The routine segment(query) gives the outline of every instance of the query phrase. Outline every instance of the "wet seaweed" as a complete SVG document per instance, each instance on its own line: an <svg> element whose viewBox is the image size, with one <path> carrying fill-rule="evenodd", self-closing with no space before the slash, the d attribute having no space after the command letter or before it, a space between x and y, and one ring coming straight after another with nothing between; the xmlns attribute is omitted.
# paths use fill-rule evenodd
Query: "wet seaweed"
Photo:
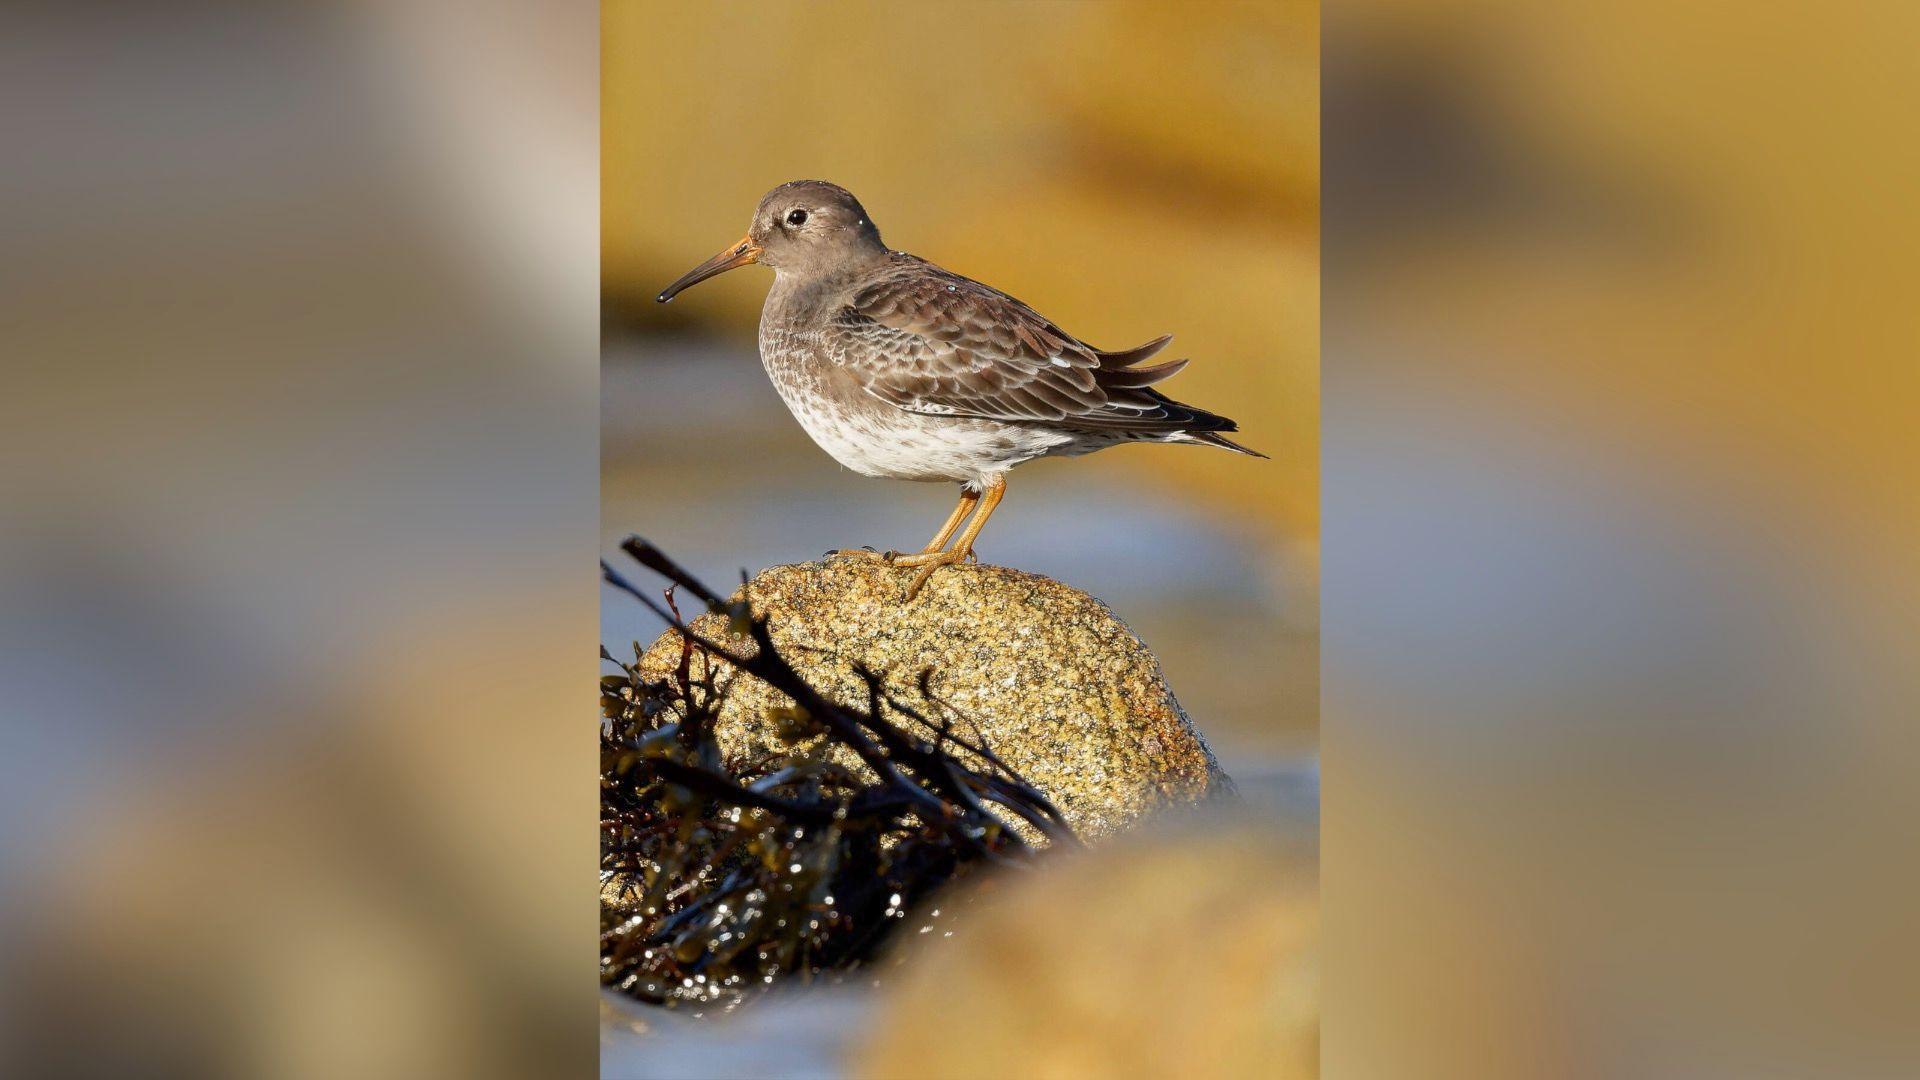
<svg viewBox="0 0 1920 1080"><path fill-rule="evenodd" d="M747 601L721 598L648 542L629 536L621 549L667 584L657 598L603 561L602 577L664 619L680 636L679 661L665 678L647 679L639 670L640 645L629 663L602 649L601 658L618 670L601 678L602 982L646 1003L729 1008L783 979L813 980L866 965L898 930L938 915L928 898L984 866L1027 866L1039 849L1007 823L1018 820L1049 846L1078 843L1058 810L978 739L957 732L954 709L931 719L886 692L881 673L860 672L868 691L862 708L833 702L794 669ZM792 704L777 719L796 751L746 761L726 759L713 731L727 688L714 676L716 661L778 689ZM682 592L727 619L729 635L748 638L754 649L736 649L694 630L679 609ZM852 770L828 759L834 745L850 750L865 768Z"/></svg>

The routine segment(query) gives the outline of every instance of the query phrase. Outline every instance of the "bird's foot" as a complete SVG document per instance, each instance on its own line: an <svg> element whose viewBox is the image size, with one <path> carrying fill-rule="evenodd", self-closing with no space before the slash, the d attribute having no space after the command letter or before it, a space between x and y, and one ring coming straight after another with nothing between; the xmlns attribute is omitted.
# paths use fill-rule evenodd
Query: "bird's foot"
<svg viewBox="0 0 1920 1080"><path fill-rule="evenodd" d="M949 562L948 558L949 552L934 550L908 554L895 552L889 553L892 557L886 560L896 567L919 567L931 564L936 565L945 565Z"/></svg>
<svg viewBox="0 0 1920 1080"><path fill-rule="evenodd" d="M934 571L944 566L978 562L978 556L971 550L933 550L908 554L895 551L878 552L869 546L856 549L836 549L825 552L828 558L848 558L881 562L894 567L919 569L907 588L907 601L914 599Z"/></svg>
<svg viewBox="0 0 1920 1080"><path fill-rule="evenodd" d="M882 553L868 546L856 549L833 549L825 553L828 558L854 558L872 561L879 561L892 562L899 553L892 551Z"/></svg>
<svg viewBox="0 0 1920 1080"><path fill-rule="evenodd" d="M962 551L947 550L935 552L924 552L914 555L904 556L893 562L897 566L916 566L920 568L907 588L906 601L912 601L933 573L941 567L966 563L975 558L970 550Z"/></svg>

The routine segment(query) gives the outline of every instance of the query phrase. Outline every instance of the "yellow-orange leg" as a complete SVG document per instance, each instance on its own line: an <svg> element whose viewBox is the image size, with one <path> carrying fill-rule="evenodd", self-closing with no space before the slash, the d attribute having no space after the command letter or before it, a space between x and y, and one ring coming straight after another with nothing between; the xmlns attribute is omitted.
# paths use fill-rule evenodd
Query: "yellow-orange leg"
<svg viewBox="0 0 1920 1080"><path fill-rule="evenodd" d="M981 500L981 495L963 487L959 501L947 520L922 550L921 554L935 553L943 549L968 515Z"/></svg>
<svg viewBox="0 0 1920 1080"><path fill-rule="evenodd" d="M929 551L896 559L893 565L921 567L907 589L907 599L912 600L934 571L943 566L963 562L972 557L972 545L1004 495L1005 477L996 475L988 479L978 499L977 509L951 549Z"/></svg>

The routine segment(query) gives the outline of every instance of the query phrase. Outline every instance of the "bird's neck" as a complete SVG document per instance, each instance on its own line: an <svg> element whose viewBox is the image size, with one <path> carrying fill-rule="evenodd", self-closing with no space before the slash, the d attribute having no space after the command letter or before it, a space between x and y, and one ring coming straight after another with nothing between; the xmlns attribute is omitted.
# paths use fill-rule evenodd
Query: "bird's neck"
<svg viewBox="0 0 1920 1080"><path fill-rule="evenodd" d="M804 318L810 315L835 312L849 301L860 285L871 276L872 263L867 261L854 262L850 260L825 268L811 267L803 271L776 269L774 286L769 294L768 303L770 308L777 306L790 317Z"/></svg>

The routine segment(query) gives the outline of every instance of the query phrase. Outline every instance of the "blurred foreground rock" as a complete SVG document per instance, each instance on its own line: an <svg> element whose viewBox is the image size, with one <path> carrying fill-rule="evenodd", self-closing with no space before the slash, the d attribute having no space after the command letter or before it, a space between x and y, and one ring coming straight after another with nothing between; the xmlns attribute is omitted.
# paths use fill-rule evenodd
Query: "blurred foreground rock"
<svg viewBox="0 0 1920 1080"><path fill-rule="evenodd" d="M902 973L889 985L865 1046L853 1054L854 1074L879 1080L896 1077L1260 1077L1269 1080L1304 1080L1318 1075L1319 980L1317 883L1313 853L1266 820L1205 815L1195 820L1157 825L1096 850L1063 857L984 896L948 938L907 938ZM956 1018L964 1018L964 1037L956 1037Z"/></svg>
<svg viewBox="0 0 1920 1080"><path fill-rule="evenodd" d="M910 604L902 599L912 572L862 560L841 558L767 569L747 585L753 610L767 616L774 642L808 680L834 699L864 707L868 690L857 669L883 674L886 691L935 722L953 719L955 733L981 742L1051 798L1081 836L1092 839L1110 835L1158 805L1194 803L1226 783L1212 755L1167 686L1156 658L1098 599L1050 579L1001 567L969 565L939 570ZM792 703L763 684L715 661L714 677L727 693L716 734L730 760L805 751L822 739L792 741L781 711ZM680 660L680 636L669 630L648 649L639 666L648 678L665 678ZM694 630L736 648L751 648L746 638L729 636L726 618L708 613L693 622ZM695 679L708 675L704 660L695 659ZM849 752L841 762L859 767Z"/></svg>

